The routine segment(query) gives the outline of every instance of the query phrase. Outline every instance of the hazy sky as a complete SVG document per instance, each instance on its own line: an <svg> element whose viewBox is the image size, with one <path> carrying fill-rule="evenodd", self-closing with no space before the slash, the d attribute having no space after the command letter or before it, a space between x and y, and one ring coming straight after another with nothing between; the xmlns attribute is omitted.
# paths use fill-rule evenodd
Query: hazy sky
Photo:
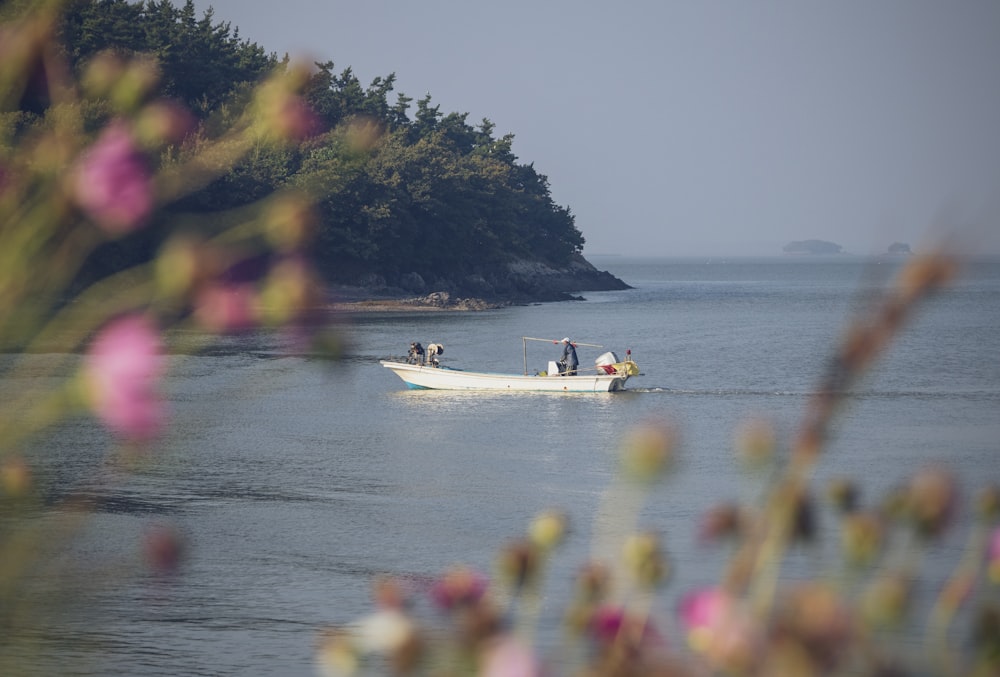
<svg viewBox="0 0 1000 677"><path fill-rule="evenodd" d="M270 52L335 63L337 72L350 65L363 84L395 72L395 90L416 100L429 93L443 113L468 113L470 125L489 117L499 135L513 133L515 155L548 177L555 202L571 209L586 239L585 254L709 255L778 254L789 241L815 238L836 242L852 253L882 253L894 240L924 248L955 227L971 227L1000 253L1000 6L996 0L685 1L595 2L587 0L356 0L195 0L199 13L214 6L216 21L225 21Z"/></svg>

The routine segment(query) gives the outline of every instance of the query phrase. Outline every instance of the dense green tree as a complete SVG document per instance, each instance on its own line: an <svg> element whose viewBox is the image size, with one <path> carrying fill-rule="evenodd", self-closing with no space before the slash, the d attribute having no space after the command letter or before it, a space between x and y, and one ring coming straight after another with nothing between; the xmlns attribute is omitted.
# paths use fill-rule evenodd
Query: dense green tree
<svg viewBox="0 0 1000 677"><path fill-rule="evenodd" d="M202 192L186 200L180 208L201 212L222 210L248 204L287 186L305 187L318 196L319 224L315 252L321 269L334 281L382 280L391 285L416 272L429 284L457 287L473 276L501 275L506 263L521 256L563 266L581 253L584 240L569 209L553 203L547 178L514 156L512 133L497 138L494 123L485 117L476 127L467 123L468 113L443 113L428 94L416 101L401 93L390 103L396 78L393 73L363 85L350 67L336 71L333 62L316 63L304 89L304 97L321 122L322 133L295 147L278 150L263 143ZM185 145L192 147L212 137L215 129L236 121L251 98L254 84L267 74L288 64L240 37L228 22L217 22L211 9L198 18L191 0L178 7L167 0L69 0L60 39L70 64L80 73L92 56L108 50L126 57L143 54L158 63L164 92L187 105L202 121ZM0 119L0 131L6 137L45 122L45 99L39 98ZM148 255L156 238L119 242L98 265L111 268ZM99 101L88 101L79 113L87 128L95 129L113 110ZM184 155L183 147L163 157L168 163Z"/></svg>
<svg viewBox="0 0 1000 677"><path fill-rule="evenodd" d="M142 53L153 57L161 69L163 93L178 99L200 116L205 116L225 100L233 86L241 82L258 80L273 70L279 63L274 55L268 55L256 44L241 40L228 23L215 23L212 9L197 20L193 1L187 0L180 9L167 0L131 3L126 0L72 0L66 7L61 40L71 63L78 69L99 52L110 51L126 56Z"/></svg>

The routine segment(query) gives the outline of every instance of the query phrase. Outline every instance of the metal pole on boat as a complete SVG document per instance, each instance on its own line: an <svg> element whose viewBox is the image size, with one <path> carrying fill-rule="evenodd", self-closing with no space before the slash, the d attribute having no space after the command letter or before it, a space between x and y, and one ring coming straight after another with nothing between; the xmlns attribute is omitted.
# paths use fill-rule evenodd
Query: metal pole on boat
<svg viewBox="0 0 1000 677"><path fill-rule="evenodd" d="M524 365L524 369L523 373L526 377L528 375L527 358L526 345L526 341L525 337L522 337L523 355Z"/></svg>
<svg viewBox="0 0 1000 677"><path fill-rule="evenodd" d="M539 338L527 337L522 337L523 341L531 340L557 344L561 342L561 340L556 340ZM579 346L599 348L603 348L604 346L596 344L592 344L579 342L575 341L570 342L575 346Z"/></svg>

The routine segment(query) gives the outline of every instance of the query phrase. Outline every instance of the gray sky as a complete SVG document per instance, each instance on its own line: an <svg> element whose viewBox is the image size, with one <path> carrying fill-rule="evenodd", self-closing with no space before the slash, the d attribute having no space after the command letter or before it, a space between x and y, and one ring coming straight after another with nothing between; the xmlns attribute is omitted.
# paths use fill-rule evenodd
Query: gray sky
<svg viewBox="0 0 1000 677"><path fill-rule="evenodd" d="M496 124L496 135L515 134L513 153L548 177L555 202L570 207L586 239L585 254L707 255L778 254L789 241L816 238L835 242L854 254L882 253L896 240L923 249L956 228L975 230L974 248L1000 253L1000 2L993 0L684 1L596 2L585 0L508 0L488 3L471 0L195 0L199 13L214 6L216 21L225 21L270 52L334 63L338 72L350 65L365 86L376 77L396 73L395 91L417 100L429 92L443 113L467 113L471 125L486 117Z"/></svg>

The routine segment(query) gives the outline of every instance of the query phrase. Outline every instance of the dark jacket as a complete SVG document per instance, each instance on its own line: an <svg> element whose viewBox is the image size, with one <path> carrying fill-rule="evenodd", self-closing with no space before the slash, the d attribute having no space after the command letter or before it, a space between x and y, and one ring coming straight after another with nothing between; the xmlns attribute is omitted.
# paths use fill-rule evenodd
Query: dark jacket
<svg viewBox="0 0 1000 677"><path fill-rule="evenodd" d="M577 354L574 346L570 343L566 343L564 346L561 362L565 365L567 371L575 371L579 365Z"/></svg>

